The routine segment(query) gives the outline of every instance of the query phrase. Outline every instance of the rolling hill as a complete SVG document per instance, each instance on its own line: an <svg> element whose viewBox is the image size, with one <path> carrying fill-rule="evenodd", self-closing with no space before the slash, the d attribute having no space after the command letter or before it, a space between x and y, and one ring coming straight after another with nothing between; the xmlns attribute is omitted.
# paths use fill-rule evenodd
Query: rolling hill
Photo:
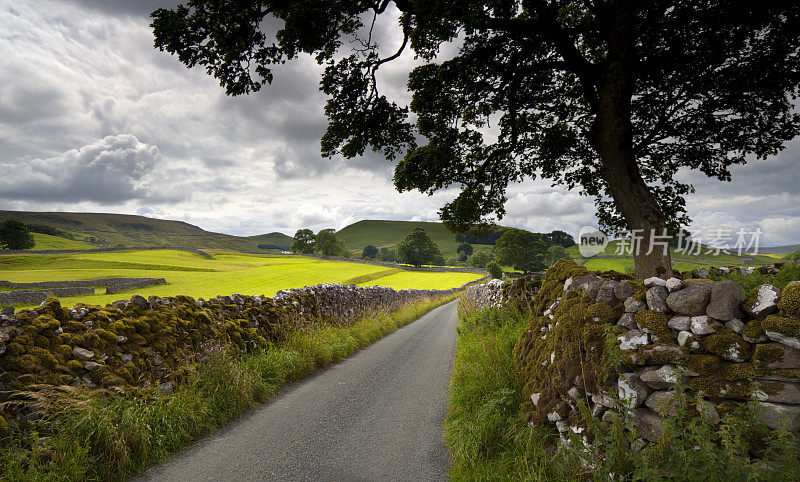
<svg viewBox="0 0 800 482"><path fill-rule="evenodd" d="M131 247L176 246L184 247L230 249L240 251L267 252L263 249L259 249L258 245L274 245L286 250L290 247L293 238L281 233L271 233L248 237L242 237L206 231L198 227L182 221L155 219L136 215L91 213L0 211L0 221L11 218L17 219L25 223L47 225L72 233L76 240L97 247Z"/></svg>

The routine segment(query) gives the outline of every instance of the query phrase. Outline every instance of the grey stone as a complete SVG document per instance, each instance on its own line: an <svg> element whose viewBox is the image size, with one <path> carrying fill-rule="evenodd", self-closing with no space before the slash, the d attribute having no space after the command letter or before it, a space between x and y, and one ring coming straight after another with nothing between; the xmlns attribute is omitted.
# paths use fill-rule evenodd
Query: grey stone
<svg viewBox="0 0 800 482"><path fill-rule="evenodd" d="M668 321L668 326L673 329L681 331L688 331L691 325L691 321L690 317L686 316L675 316Z"/></svg>
<svg viewBox="0 0 800 482"><path fill-rule="evenodd" d="M651 310L660 313L666 313L669 309L667 305L666 300L669 294L668 290L662 286L654 286L646 291L646 299L648 307Z"/></svg>
<svg viewBox="0 0 800 482"><path fill-rule="evenodd" d="M663 429L661 418L657 414L650 410L645 408L638 408L633 415L632 420L637 429L639 435L646 440L650 442L656 442L661 434Z"/></svg>
<svg viewBox="0 0 800 482"><path fill-rule="evenodd" d="M163 364L163 360L160 356L156 355L154 355L149 357L149 359L150 363L154 366L159 366Z"/></svg>
<svg viewBox="0 0 800 482"><path fill-rule="evenodd" d="M673 292L682 289L684 285L683 281L675 277L671 277L666 281L665 286L669 292Z"/></svg>
<svg viewBox="0 0 800 482"><path fill-rule="evenodd" d="M534 406L538 406L538 402L540 398L541 394L542 393L533 393L530 398Z"/></svg>
<svg viewBox="0 0 800 482"><path fill-rule="evenodd" d="M15 312L15 308L12 306L6 306L1 309L0 310L0 316L8 317L10 318L14 316Z"/></svg>
<svg viewBox="0 0 800 482"><path fill-rule="evenodd" d="M130 354L122 354L121 358L123 362L131 362L132 360L132 355Z"/></svg>
<svg viewBox="0 0 800 482"><path fill-rule="evenodd" d="M640 376L641 381L647 384L651 388L659 390L669 388L678 382L680 375L672 365L665 365L655 370L653 370L642 373Z"/></svg>
<svg viewBox="0 0 800 482"><path fill-rule="evenodd" d="M148 301L143 297L139 295L134 295L133 297L132 295L130 302L135 306L140 309L146 309L150 307L150 305Z"/></svg>
<svg viewBox="0 0 800 482"><path fill-rule="evenodd" d="M95 354L93 351L89 350L79 347L75 347L72 351L73 356L77 359L81 361L88 361L94 358Z"/></svg>
<svg viewBox="0 0 800 482"><path fill-rule="evenodd" d="M649 335L639 330L633 329L618 337L619 343L619 348L622 350L630 350L642 345L647 345L649 342Z"/></svg>
<svg viewBox="0 0 800 482"><path fill-rule="evenodd" d="M119 344L123 344L127 343L128 339L126 336L122 335L118 335L117 338L117 343Z"/></svg>
<svg viewBox="0 0 800 482"><path fill-rule="evenodd" d="M697 406L698 410L703 417L709 422L713 425L717 425L720 422L721 418L718 411L712 403L701 399Z"/></svg>
<svg viewBox="0 0 800 482"><path fill-rule="evenodd" d="M714 324L710 321L708 316L705 315L701 316L695 316L691 318L691 330L694 334L699 335L705 335L713 333L716 331Z"/></svg>
<svg viewBox="0 0 800 482"><path fill-rule="evenodd" d="M635 373L624 373L620 375L618 382L618 395L621 400L632 408L638 407L643 405L649 393L649 389L639 378Z"/></svg>
<svg viewBox="0 0 800 482"><path fill-rule="evenodd" d="M618 322L619 325L629 330L638 328L634 318L634 314L625 312L620 318Z"/></svg>
<svg viewBox="0 0 800 482"><path fill-rule="evenodd" d="M682 315L691 316L698 316L706 314L706 310L710 299L712 289L709 283L701 282L696 282L692 283L688 283L684 289L670 293L666 300L666 304L675 312Z"/></svg>
<svg viewBox="0 0 800 482"><path fill-rule="evenodd" d="M800 404L800 384L792 383L762 382L763 386L756 390L753 394L754 398L760 401L796 405Z"/></svg>
<svg viewBox="0 0 800 482"><path fill-rule="evenodd" d="M647 309L647 304L632 297L628 297L624 303L625 311L628 313L636 313L643 310Z"/></svg>
<svg viewBox="0 0 800 482"><path fill-rule="evenodd" d="M88 309L84 307L79 307L81 308L72 308L70 311L70 317L74 320L81 320L85 315L89 313Z"/></svg>
<svg viewBox="0 0 800 482"><path fill-rule="evenodd" d="M623 301L627 299L633 295L634 289L633 284L628 280L621 280L614 289L614 294L616 298Z"/></svg>
<svg viewBox="0 0 800 482"><path fill-rule="evenodd" d="M642 350L642 354L645 359L649 357L657 359L662 359L666 358L675 360L679 359L683 359L687 356L681 346L669 344L660 344L647 347Z"/></svg>
<svg viewBox="0 0 800 482"><path fill-rule="evenodd" d="M772 369L796 369L800 368L800 350L778 343L770 343L765 346L783 349L782 356L777 360L769 363L763 368Z"/></svg>
<svg viewBox="0 0 800 482"><path fill-rule="evenodd" d="M666 286L666 280L663 279L658 277L652 277L644 280L643 283L645 287L649 288L657 286L664 287Z"/></svg>
<svg viewBox="0 0 800 482"><path fill-rule="evenodd" d="M615 293L615 289L619 282L612 280L607 280L601 285L596 298L598 302L602 302L607 304L613 307L619 304L620 300L616 297Z"/></svg>
<svg viewBox="0 0 800 482"><path fill-rule="evenodd" d="M765 330L765 333L768 338L772 340L780 343L788 347L800 350L800 341L797 337L793 337L785 335L781 333L768 330Z"/></svg>
<svg viewBox="0 0 800 482"><path fill-rule="evenodd" d="M644 405L660 415L670 414L674 416L677 412L677 408L672 401L675 397L676 391L656 391L649 395Z"/></svg>
<svg viewBox="0 0 800 482"><path fill-rule="evenodd" d="M570 397L574 399L578 399L582 398L581 393L581 392L578 388L573 386L567 392L567 393Z"/></svg>
<svg viewBox="0 0 800 482"><path fill-rule="evenodd" d="M714 283L711 292L710 300L706 312L708 316L721 321L728 321L734 318L739 318L743 316L740 306L741 302L745 300L745 294L741 287L731 280L725 280L720 282Z"/></svg>
<svg viewBox="0 0 800 482"><path fill-rule="evenodd" d="M694 336L691 332L687 331L680 331L677 336L678 344L682 347L686 345L687 341L688 341Z"/></svg>
<svg viewBox="0 0 800 482"><path fill-rule="evenodd" d="M84 368L89 371L92 371L101 366L98 362L88 361L84 363Z"/></svg>
<svg viewBox="0 0 800 482"><path fill-rule="evenodd" d="M605 393L597 394L591 396L593 403L601 405L607 408L614 408L615 404L611 396Z"/></svg>
<svg viewBox="0 0 800 482"><path fill-rule="evenodd" d="M0 342L0 355L4 354L6 351L6 347L4 343Z"/></svg>
<svg viewBox="0 0 800 482"><path fill-rule="evenodd" d="M742 305L744 309L751 317L758 319L763 319L768 315L777 311L777 304L780 300L781 296L781 291L777 288L771 285L766 284L758 286L756 298L749 304Z"/></svg>
<svg viewBox="0 0 800 482"><path fill-rule="evenodd" d="M756 413L756 417L764 423L768 427L772 429L781 429L793 432L800 430L800 406L794 405L785 405L767 402L755 402Z"/></svg>
<svg viewBox="0 0 800 482"><path fill-rule="evenodd" d="M742 334L745 324L744 322L737 318L733 318L725 323L726 328L739 334Z"/></svg>

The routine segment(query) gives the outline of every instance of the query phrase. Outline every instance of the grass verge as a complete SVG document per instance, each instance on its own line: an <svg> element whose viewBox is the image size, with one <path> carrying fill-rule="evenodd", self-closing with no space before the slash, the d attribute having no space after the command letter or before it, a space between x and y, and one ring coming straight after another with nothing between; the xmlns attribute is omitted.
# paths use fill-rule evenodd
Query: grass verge
<svg viewBox="0 0 800 482"><path fill-rule="evenodd" d="M566 466L552 463L557 435L548 427L529 427L525 416L518 406L525 401L522 381L518 376L512 359L512 350L517 339L527 323L526 314L510 306L490 308L475 313L462 298L459 302L459 315L460 319L454 369L450 384L449 411L445 424L445 439L451 451L451 479L459 480L575 480L577 473Z"/></svg>
<svg viewBox="0 0 800 482"><path fill-rule="evenodd" d="M207 435L227 422L279 392L287 384L298 380L326 365L341 360L457 296L452 296L410 305L391 313L380 313L344 326L330 326L292 334L284 344L237 357L231 356L223 349L201 354L195 369L170 396L133 394L121 395L91 394L68 387L57 387L25 394L36 399L47 416L39 425L40 432L7 440L0 450L0 478L7 480L119 480L140 473L152 465L161 462L197 438Z"/></svg>

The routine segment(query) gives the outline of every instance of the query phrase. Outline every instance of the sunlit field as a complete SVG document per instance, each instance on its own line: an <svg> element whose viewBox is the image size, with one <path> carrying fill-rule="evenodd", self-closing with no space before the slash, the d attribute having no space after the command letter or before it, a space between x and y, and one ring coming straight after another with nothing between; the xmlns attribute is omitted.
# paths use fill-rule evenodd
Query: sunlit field
<svg viewBox="0 0 800 482"><path fill-rule="evenodd" d="M127 277L146 277L165 278L168 284L144 288L139 288L107 295L104 288L98 288L95 295L61 298L62 304L70 306L80 301L91 304L104 304L136 294L166 296L184 295L208 298L221 294L272 295L282 289L295 288L327 282L360 283L397 288L444 289L460 285L481 277L471 273L429 273L388 270L384 267L366 264L323 260L307 257L272 255L253 255L227 251L208 251L215 258L210 260L194 253L174 250L148 250L99 253L85 253L50 255L0 255L0 279L16 282L32 282Z"/></svg>

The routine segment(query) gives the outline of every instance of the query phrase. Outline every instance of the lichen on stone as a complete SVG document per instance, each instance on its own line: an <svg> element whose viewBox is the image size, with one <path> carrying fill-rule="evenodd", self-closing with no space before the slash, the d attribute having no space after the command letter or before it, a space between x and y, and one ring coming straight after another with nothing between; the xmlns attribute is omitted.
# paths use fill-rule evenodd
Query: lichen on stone
<svg viewBox="0 0 800 482"><path fill-rule="evenodd" d="M778 303L778 309L786 316L796 319L800 319L800 283L789 284L783 291L781 299Z"/></svg>

